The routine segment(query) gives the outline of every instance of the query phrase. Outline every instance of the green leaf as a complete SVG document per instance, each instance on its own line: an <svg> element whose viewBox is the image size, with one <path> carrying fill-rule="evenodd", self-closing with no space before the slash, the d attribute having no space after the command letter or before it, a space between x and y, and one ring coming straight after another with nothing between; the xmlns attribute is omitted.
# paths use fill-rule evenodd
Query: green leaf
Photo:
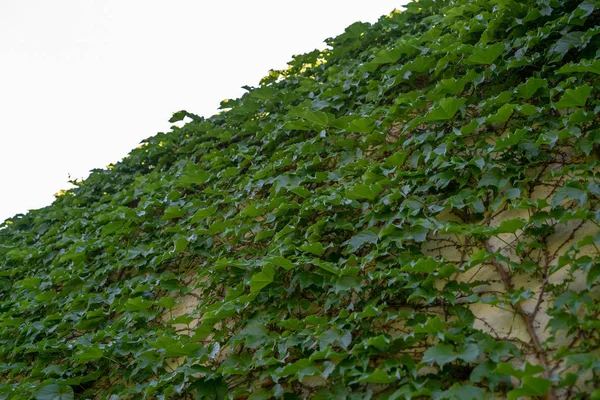
<svg viewBox="0 0 600 400"><path fill-rule="evenodd" d="M83 348L83 349L76 353L75 353L73 357L80 360L85 361L90 361L97 360L103 357L103 350L96 346L92 346L92 347Z"/></svg>
<svg viewBox="0 0 600 400"><path fill-rule="evenodd" d="M112 221L107 224L103 226L101 231L103 236L104 235L110 235L118 231L124 227L125 221Z"/></svg>
<svg viewBox="0 0 600 400"><path fill-rule="evenodd" d="M586 101L592 90L591 86L584 85L573 89L567 89L559 101L554 104L557 109L563 109L573 107L581 107L585 106Z"/></svg>
<svg viewBox="0 0 600 400"><path fill-rule="evenodd" d="M559 74L584 73L589 72L597 74L600 74L600 59L595 60L582 60L578 63L574 63L572 62L568 64L561 67L557 72Z"/></svg>
<svg viewBox="0 0 600 400"><path fill-rule="evenodd" d="M510 118L514 111L517 106L516 104L504 104L497 112L496 114L489 116L486 120L487 123L491 123L506 122Z"/></svg>
<svg viewBox="0 0 600 400"><path fill-rule="evenodd" d="M367 118L361 117L363 118L355 118L349 123L345 129L349 132L362 133L369 133L374 130L374 125L377 119L371 118Z"/></svg>
<svg viewBox="0 0 600 400"><path fill-rule="evenodd" d="M304 244L299 248L302 250L318 256L322 256L326 250L322 243L318 242L313 242L315 243L310 243Z"/></svg>
<svg viewBox="0 0 600 400"><path fill-rule="evenodd" d="M376 183L371 185L363 184L357 184L345 190L346 197L352 200L359 200L366 199L372 201L376 199L378 194L383 190L382 186Z"/></svg>
<svg viewBox="0 0 600 400"><path fill-rule="evenodd" d="M291 116L298 117L315 125L321 128L327 127L335 121L334 115L319 111L315 111L308 109L295 109L288 114Z"/></svg>
<svg viewBox="0 0 600 400"><path fill-rule="evenodd" d="M166 209L165 208L164 214L162 218L163 220L167 220L179 218L185 215L186 212L185 209L181 208L178 206L173 206Z"/></svg>
<svg viewBox="0 0 600 400"><path fill-rule="evenodd" d="M457 383L447 390L447 393L451 395L450 399L461 400L479 400L488 399L494 397L489 394L486 395L486 391L478 387L470 385L461 385Z"/></svg>
<svg viewBox="0 0 600 400"><path fill-rule="evenodd" d="M588 273L587 272L586 283L586 289L590 291L596 281L600 275L600 264L594 264L590 269Z"/></svg>
<svg viewBox="0 0 600 400"><path fill-rule="evenodd" d="M456 353L458 358L464 361L469 363L473 363L477 360L480 353L479 347L475 344L471 343L469 344L463 345L457 348Z"/></svg>
<svg viewBox="0 0 600 400"><path fill-rule="evenodd" d="M36 400L74 400L74 392L71 386L55 384L50 384L40 388L33 394Z"/></svg>
<svg viewBox="0 0 600 400"><path fill-rule="evenodd" d="M445 364L453 362L457 359L457 355L455 354L453 346L448 344L440 343L426 350L423 355L423 362L431 364L436 363L442 368Z"/></svg>
<svg viewBox="0 0 600 400"><path fill-rule="evenodd" d="M148 310L152 305L154 303L150 302L152 301L146 300L140 296L138 297L128 299L125 305L125 310L128 311L139 311L143 312Z"/></svg>
<svg viewBox="0 0 600 400"><path fill-rule="evenodd" d="M188 187L192 185L200 185L206 183L210 179L211 175L210 173L202 170L187 169L183 175L179 177L175 183L179 187Z"/></svg>
<svg viewBox="0 0 600 400"><path fill-rule="evenodd" d="M217 206L213 204L213 206L198 209L191 219L190 222L192 223L196 223L205 219L215 214L217 210Z"/></svg>
<svg viewBox="0 0 600 400"><path fill-rule="evenodd" d="M505 220L501 222L497 228L495 229L495 233L510 233L514 234L518 230L524 227L526 223L527 222L521 219L517 218L515 219Z"/></svg>
<svg viewBox="0 0 600 400"><path fill-rule="evenodd" d="M41 278L34 277L36 278L27 278L20 280L19 281L15 283L15 287L20 288L31 290L34 290L39 288L42 282Z"/></svg>
<svg viewBox="0 0 600 400"><path fill-rule="evenodd" d="M434 121L447 120L452 119L458 110L466 103L466 99L462 98L446 97L436 102L425 117L425 121Z"/></svg>
<svg viewBox="0 0 600 400"><path fill-rule="evenodd" d="M508 181L501 170L497 167L493 167L484 173L478 184L479 187L493 186L500 189L505 186Z"/></svg>
<svg viewBox="0 0 600 400"><path fill-rule="evenodd" d="M527 375L522 378L522 382L521 387L511 390L508 394L508 400L515 400L524 397L530 397L545 396L553 382L545 378L531 376Z"/></svg>
<svg viewBox="0 0 600 400"><path fill-rule="evenodd" d="M294 269L297 265L292 262L286 258L282 256L275 256L266 260L268 263L274 266L278 266L284 268L285 270L289 270Z"/></svg>
<svg viewBox="0 0 600 400"><path fill-rule="evenodd" d="M583 207L583 205L587 202L588 196L587 191L575 186L562 186L555 194L551 201L552 208L559 205L567 198L578 201L579 207Z"/></svg>
<svg viewBox="0 0 600 400"><path fill-rule="evenodd" d="M500 362L494 371L495 373L504 375L513 376L521 380L526 376L538 374L544 372L544 368L542 366L526 363L519 368L515 368L511 363Z"/></svg>
<svg viewBox="0 0 600 400"><path fill-rule="evenodd" d="M182 120L188 115L187 111L183 110L180 111L176 112L175 112L169 120L170 123L174 123Z"/></svg>
<svg viewBox="0 0 600 400"><path fill-rule="evenodd" d="M495 152L503 151L507 148L511 146L517 146L530 132L526 129L517 129L517 130L508 134L508 136L501 138L497 138L495 146L493 150Z"/></svg>
<svg viewBox="0 0 600 400"><path fill-rule="evenodd" d="M249 217L253 218L258 217L264 214L265 210L265 207L258 204L250 204L241 210L239 215L242 217Z"/></svg>
<svg viewBox="0 0 600 400"><path fill-rule="evenodd" d="M177 304L177 303L174 298L169 296L166 296L161 298L155 303L159 306L168 309L173 309Z"/></svg>
<svg viewBox="0 0 600 400"><path fill-rule="evenodd" d="M402 267L402 270L405 271L420 273L428 273L428 274L432 273L437 269L440 264L440 262L431 257L421 257L417 261Z"/></svg>
<svg viewBox="0 0 600 400"><path fill-rule="evenodd" d="M465 81L462 79L458 80L454 78L444 79L440 80L436 88L436 92L440 94L458 94L463 92L465 85Z"/></svg>
<svg viewBox="0 0 600 400"><path fill-rule="evenodd" d="M372 383L380 384L384 384L393 382L397 380L397 378L389 375L384 369L377 368L371 373L367 375L363 375L359 380L359 382Z"/></svg>
<svg viewBox="0 0 600 400"><path fill-rule="evenodd" d="M399 48L390 50L384 49L378 52L374 58L370 63L379 65L382 64L394 63L399 60L403 53L404 53L403 49Z"/></svg>
<svg viewBox="0 0 600 400"><path fill-rule="evenodd" d="M196 400L203 400L207 399L214 400L225 400L228 392L228 387L226 383L221 377L214 379L202 378L194 382L190 386L190 388L195 389L195 396Z"/></svg>
<svg viewBox="0 0 600 400"><path fill-rule="evenodd" d="M353 276L343 275L338 278L334 286L334 292L337 293L341 291L345 291L359 287L362 281L358 278Z"/></svg>
<svg viewBox="0 0 600 400"><path fill-rule="evenodd" d="M514 200L520 197L521 193L520 189L516 188L509 188L511 189L507 189L504 193L507 200Z"/></svg>
<svg viewBox="0 0 600 400"><path fill-rule="evenodd" d="M573 48L581 47L583 44L582 37L584 36L584 32L580 31L573 31L575 32L570 32L564 35L550 48L549 53L555 53L554 61L561 60L567 52Z"/></svg>
<svg viewBox="0 0 600 400"><path fill-rule="evenodd" d="M189 240L185 237L181 236L183 237L179 237L174 240L174 252L177 254L182 252L186 250L189 244Z"/></svg>
<svg viewBox="0 0 600 400"><path fill-rule="evenodd" d="M408 152L401 150L399 150L390 156L385 160L384 164L387 168L391 168L395 167L402 166L406 160L408 156Z"/></svg>
<svg viewBox="0 0 600 400"><path fill-rule="evenodd" d="M365 244L377 244L378 240L378 235L371 231L363 231L354 236L348 240L348 244L347 251L349 253L353 253L359 249Z"/></svg>
<svg viewBox="0 0 600 400"><path fill-rule="evenodd" d="M332 274L339 276L341 275L341 270L334 263L325 261L318 259L313 259L312 258L311 263L326 271L331 273Z"/></svg>
<svg viewBox="0 0 600 400"><path fill-rule="evenodd" d="M504 44L500 43L494 45L481 47L474 47L473 51L469 57L465 61L470 64L481 64L490 65L503 53L504 49Z"/></svg>
<svg viewBox="0 0 600 400"><path fill-rule="evenodd" d="M448 323L443 320L438 316L428 318L427 322L422 324L418 324L418 325L414 327L414 333L425 333L437 336L443 339L444 333Z"/></svg>
<svg viewBox="0 0 600 400"><path fill-rule="evenodd" d="M546 79L532 77L525 82L517 86L516 93L521 97L525 99L530 99L540 88L548 87L548 83Z"/></svg>
<svg viewBox="0 0 600 400"><path fill-rule="evenodd" d="M261 291L265 287L271 283L272 283L275 275L275 268L271 265L268 264L263 267L262 271L254 275L253 276L250 281L250 290L251 294L255 294Z"/></svg>

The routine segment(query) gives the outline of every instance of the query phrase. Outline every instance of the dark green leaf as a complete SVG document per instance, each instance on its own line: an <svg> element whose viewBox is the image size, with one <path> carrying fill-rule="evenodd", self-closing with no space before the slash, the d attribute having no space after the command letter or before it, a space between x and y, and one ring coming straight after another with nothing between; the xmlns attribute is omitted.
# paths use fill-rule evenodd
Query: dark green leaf
<svg viewBox="0 0 600 400"><path fill-rule="evenodd" d="M554 104L557 109L563 109L571 107L583 107L585 104L589 95L591 94L592 87L585 85L578 87L574 89L567 89L559 101Z"/></svg>
<svg viewBox="0 0 600 400"><path fill-rule="evenodd" d="M35 400L74 400L74 392L71 386L62 385L56 384L49 384L37 390L34 394Z"/></svg>

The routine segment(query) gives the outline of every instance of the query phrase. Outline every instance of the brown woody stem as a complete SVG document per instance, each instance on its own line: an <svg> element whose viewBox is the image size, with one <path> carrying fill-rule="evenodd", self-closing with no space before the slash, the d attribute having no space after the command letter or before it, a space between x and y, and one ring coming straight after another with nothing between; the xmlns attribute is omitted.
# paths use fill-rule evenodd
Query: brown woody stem
<svg viewBox="0 0 600 400"><path fill-rule="evenodd" d="M535 318L534 314L530 315L524 310L520 302L512 306L517 314L521 317L525 324L528 333L531 338L536 354L542 366L548 371L549 365L546 353L543 348L539 337L534 327L534 322ZM514 289L514 287L511 276L509 274L505 269L497 260L493 259L492 262L503 282L504 286L507 291ZM490 253L495 253L495 251L491 245L486 240L485 244L486 250ZM547 394L547 399L552 400L557 398L551 390Z"/></svg>

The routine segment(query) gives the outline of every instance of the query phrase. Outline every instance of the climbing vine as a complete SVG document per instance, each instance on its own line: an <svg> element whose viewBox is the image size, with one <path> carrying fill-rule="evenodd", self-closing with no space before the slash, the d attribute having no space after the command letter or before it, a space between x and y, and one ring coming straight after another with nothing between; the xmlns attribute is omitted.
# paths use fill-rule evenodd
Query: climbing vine
<svg viewBox="0 0 600 400"><path fill-rule="evenodd" d="M221 113L206 119L181 110L170 121L187 123L147 139L121 162L95 171L48 207L9 219L0 226L0 399L250 398L385 399L600 398L600 207L600 2L592 0L462 0L444 1L422 0L382 18L376 24L355 23L339 36L327 40L327 49L293 57L287 70L273 71L238 99L223 101Z"/></svg>

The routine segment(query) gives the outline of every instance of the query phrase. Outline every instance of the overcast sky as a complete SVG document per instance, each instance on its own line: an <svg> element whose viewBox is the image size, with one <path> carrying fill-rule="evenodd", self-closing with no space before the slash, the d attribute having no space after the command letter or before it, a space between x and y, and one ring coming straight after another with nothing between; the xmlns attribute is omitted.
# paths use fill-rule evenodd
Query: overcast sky
<svg viewBox="0 0 600 400"><path fill-rule="evenodd" d="M324 47L323 40L342 33L346 27L357 20L373 22L406 2L402 0L314 0L290 1L246 0L210 1L172 0L168 1L116 0L0 0L0 221L31 209L49 205L53 200L53 194L69 187L68 179L85 177L91 169L104 167L121 159L142 140L170 127L168 120L173 112L183 109L207 117L214 114L223 99L240 97L244 85L256 86L269 69L282 69L293 55Z"/></svg>

